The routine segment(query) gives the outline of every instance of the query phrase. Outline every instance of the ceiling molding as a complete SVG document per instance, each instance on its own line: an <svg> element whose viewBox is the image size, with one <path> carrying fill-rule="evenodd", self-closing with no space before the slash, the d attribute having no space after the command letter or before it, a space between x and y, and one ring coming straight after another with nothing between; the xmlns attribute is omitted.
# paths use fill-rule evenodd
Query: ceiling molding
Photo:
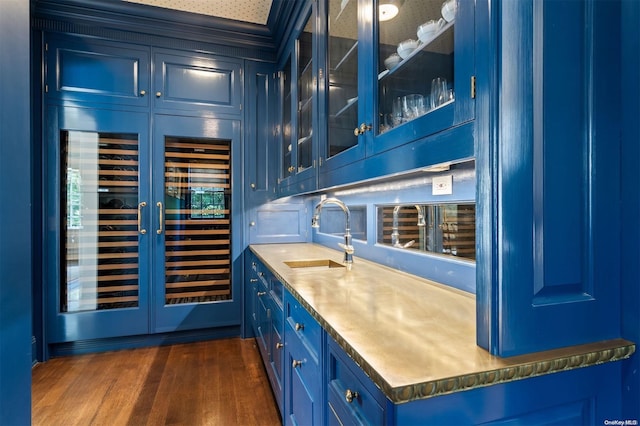
<svg viewBox="0 0 640 426"><path fill-rule="evenodd" d="M80 29L91 32L102 31L126 31L141 34L155 38L183 40L211 45L207 50L217 50L212 53L220 53L220 46L227 46L227 50L232 49L241 58L275 61L278 44L272 32L267 25L258 24L146 6L134 3L104 0L35 0L32 21L35 29L55 31L55 28ZM288 3L299 3L285 0L274 0L275 7L270 11L269 22L278 28L282 23L290 20L288 14L295 10ZM166 40L163 45L176 44Z"/></svg>

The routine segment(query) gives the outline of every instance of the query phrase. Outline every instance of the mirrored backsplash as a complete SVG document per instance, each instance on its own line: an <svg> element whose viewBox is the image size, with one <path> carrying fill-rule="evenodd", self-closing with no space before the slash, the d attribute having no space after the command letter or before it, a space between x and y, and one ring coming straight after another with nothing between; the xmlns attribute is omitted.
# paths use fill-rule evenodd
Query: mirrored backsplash
<svg viewBox="0 0 640 426"><path fill-rule="evenodd" d="M432 253L475 260L475 203L443 203L441 204L423 204L381 205L377 206L377 243L401 249Z"/></svg>
<svg viewBox="0 0 640 426"><path fill-rule="evenodd" d="M328 205L322 209L322 218L320 221L320 227L319 232L326 234L343 237L345 233L345 214L339 207ZM352 239L367 241L367 211L364 205L357 206L350 205L349 207L351 220L350 221Z"/></svg>

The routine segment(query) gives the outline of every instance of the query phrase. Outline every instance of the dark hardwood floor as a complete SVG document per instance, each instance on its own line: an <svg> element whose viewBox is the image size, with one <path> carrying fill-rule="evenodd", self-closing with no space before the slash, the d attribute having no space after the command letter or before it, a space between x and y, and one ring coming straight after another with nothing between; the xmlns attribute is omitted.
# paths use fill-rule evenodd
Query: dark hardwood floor
<svg viewBox="0 0 640 426"><path fill-rule="evenodd" d="M235 338L180 345L146 348L77 356L56 358L36 366L32 373L32 425L63 426L82 425L190 425L281 425L281 420L254 340Z"/></svg>

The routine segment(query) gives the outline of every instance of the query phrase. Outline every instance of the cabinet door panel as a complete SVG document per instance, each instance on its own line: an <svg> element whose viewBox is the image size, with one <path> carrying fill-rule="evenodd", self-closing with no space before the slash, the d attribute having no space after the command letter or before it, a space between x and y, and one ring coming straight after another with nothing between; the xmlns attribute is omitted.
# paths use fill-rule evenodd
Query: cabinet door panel
<svg viewBox="0 0 640 426"><path fill-rule="evenodd" d="M47 96L64 100L82 101L141 106L148 106L149 78L149 50L141 47L85 39L81 42L66 38L51 38L47 44Z"/></svg>
<svg viewBox="0 0 640 426"><path fill-rule="evenodd" d="M227 114L239 114L242 97L241 61L223 60L210 56L202 56L171 54L157 51L154 55L154 105L156 109L173 109L206 111Z"/></svg>
<svg viewBox="0 0 640 426"><path fill-rule="evenodd" d="M502 356L519 354L619 337L620 316L611 314L619 309L619 246L611 236L619 233L619 138L612 136L619 133L619 85L600 84L619 74L617 51L607 46L619 45L619 34L609 27L619 19L619 4L595 2L545 2L523 1L503 4L501 16L505 30L502 42L500 109L492 115L498 118L495 145L498 161L495 194L478 200L501 200L491 213L482 217L481 222L499 224L499 236L494 242L497 259L492 262L478 262L478 277L486 277L488 264L499 265L493 273L491 293L479 292L480 314L488 305L496 306L493 324L489 325L479 316L478 339L481 345Z"/></svg>

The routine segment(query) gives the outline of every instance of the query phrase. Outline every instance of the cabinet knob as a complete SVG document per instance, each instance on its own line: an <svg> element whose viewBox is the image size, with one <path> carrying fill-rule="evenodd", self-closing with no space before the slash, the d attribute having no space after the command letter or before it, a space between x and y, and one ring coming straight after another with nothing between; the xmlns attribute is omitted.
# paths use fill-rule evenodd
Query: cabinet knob
<svg viewBox="0 0 640 426"><path fill-rule="evenodd" d="M266 292L262 291L256 293L258 297L262 296L266 294Z"/></svg>
<svg viewBox="0 0 640 426"><path fill-rule="evenodd" d="M162 96L162 94L159 90L157 93L156 91L156 97L158 97L158 98Z"/></svg>
<svg viewBox="0 0 640 426"><path fill-rule="evenodd" d="M294 359L292 363L292 368L294 369L302 365L303 361Z"/></svg>
<svg viewBox="0 0 640 426"><path fill-rule="evenodd" d="M258 282L258 279L256 278L251 278L250 281L251 283Z"/></svg>
<svg viewBox="0 0 640 426"><path fill-rule="evenodd" d="M372 126L364 123L363 122L360 126L354 129L354 135L357 136L361 135L368 131L372 129Z"/></svg>
<svg viewBox="0 0 640 426"><path fill-rule="evenodd" d="M295 171L295 167L293 166L291 166L287 168L288 172L293 173Z"/></svg>
<svg viewBox="0 0 640 426"><path fill-rule="evenodd" d="M140 90L139 94L141 95L139 96L144 96L146 95L146 91L144 90Z"/></svg>
<svg viewBox="0 0 640 426"><path fill-rule="evenodd" d="M357 391L353 391L349 389L348 388L345 392L345 399L348 403L352 403L355 398L356 400L359 396L359 394Z"/></svg>
<svg viewBox="0 0 640 426"><path fill-rule="evenodd" d="M304 325L300 323L296 323L295 326L295 330L298 331L302 330L304 329Z"/></svg>
<svg viewBox="0 0 640 426"><path fill-rule="evenodd" d="M256 189L256 185L255 183L251 183L250 185L251 189Z"/></svg>
<svg viewBox="0 0 640 426"><path fill-rule="evenodd" d="M284 344L279 342L278 343L277 342L275 346L276 348L277 349L282 349L284 346Z"/></svg>
<svg viewBox="0 0 640 426"><path fill-rule="evenodd" d="M249 225L252 227L256 226L256 222L255 221L251 221Z"/></svg>

